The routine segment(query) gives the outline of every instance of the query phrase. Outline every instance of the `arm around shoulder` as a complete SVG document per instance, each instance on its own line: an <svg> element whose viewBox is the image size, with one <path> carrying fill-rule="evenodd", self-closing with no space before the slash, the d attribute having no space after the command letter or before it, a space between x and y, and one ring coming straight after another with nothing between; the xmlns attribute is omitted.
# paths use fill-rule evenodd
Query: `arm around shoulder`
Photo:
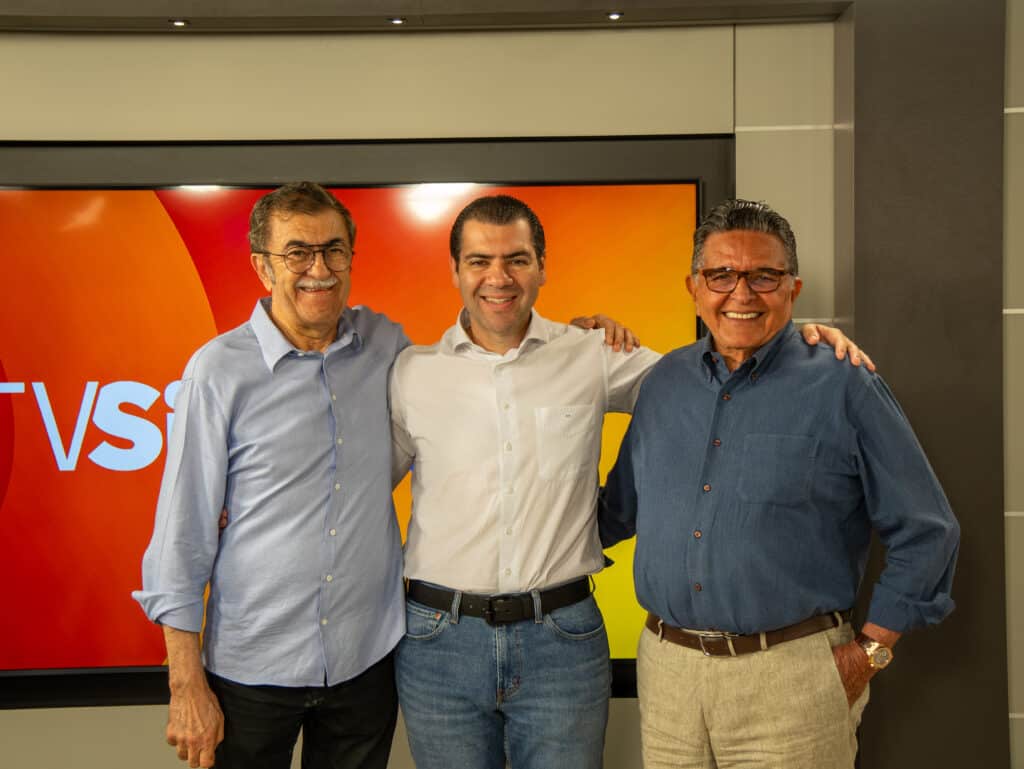
<svg viewBox="0 0 1024 769"><path fill-rule="evenodd" d="M607 478L605 486L601 490L598 503L598 522L599 534L602 547L607 548L635 535L638 506L634 468L633 445L633 424L631 424L622 442L617 460Z"/></svg>
<svg viewBox="0 0 1024 769"><path fill-rule="evenodd" d="M415 456L415 445L406 428L406 413L402 394L400 376L402 354L398 354L392 366L389 378L389 410L391 425L392 449L392 488L396 487L410 470Z"/></svg>

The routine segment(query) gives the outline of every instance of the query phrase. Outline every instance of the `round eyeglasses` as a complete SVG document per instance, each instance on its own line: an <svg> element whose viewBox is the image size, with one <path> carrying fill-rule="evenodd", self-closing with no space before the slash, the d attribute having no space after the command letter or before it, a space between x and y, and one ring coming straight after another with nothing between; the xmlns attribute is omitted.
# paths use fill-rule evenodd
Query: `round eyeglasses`
<svg viewBox="0 0 1024 769"><path fill-rule="evenodd" d="M745 271L728 268L707 268L699 271L711 291L718 293L731 293L737 286L740 278L744 278L749 288L756 293L769 293L776 290L785 276L793 274L793 271L768 268L762 268Z"/></svg>
<svg viewBox="0 0 1024 769"><path fill-rule="evenodd" d="M263 254L281 257L287 269L295 274L302 274L311 268L315 261L317 252L322 254L325 266L332 272L346 272L350 267L354 252L342 243L326 243L322 244L301 244L290 247L283 253L262 250Z"/></svg>

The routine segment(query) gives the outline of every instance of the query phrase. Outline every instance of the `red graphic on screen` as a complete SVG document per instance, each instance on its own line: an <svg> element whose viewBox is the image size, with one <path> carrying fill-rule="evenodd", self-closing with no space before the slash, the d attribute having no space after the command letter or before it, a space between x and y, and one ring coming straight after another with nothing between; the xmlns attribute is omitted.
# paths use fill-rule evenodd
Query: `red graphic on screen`
<svg viewBox="0 0 1024 769"><path fill-rule="evenodd" d="M13 447L15 438L14 434L13 409L9 398L0 397L0 509L2 509L8 486L12 469L13 459ZM0 363L0 382L7 382L7 377L1 360Z"/></svg>
<svg viewBox="0 0 1024 769"><path fill-rule="evenodd" d="M106 191L0 190L0 226L9 255L25 250L45 269L45 280L5 280L0 312L0 584L4 584L5 631L0 639L0 670L37 670L160 665L165 657L162 636L129 595L140 586L142 554L151 536L174 388L191 353L210 338L247 320L263 289L251 267L247 234L250 206L266 190L181 188L170 190ZM696 206L694 185L565 186L489 188L472 185L415 185L334 190L351 210L358 227L350 304L366 304L400 322L415 343L432 343L455 319L461 304L449 272L448 231L455 214L469 199L494 191L509 191L528 201L540 215L548 235L547 281L537 309L557 321L600 311L625 320L654 349L667 350L692 339L693 312L683 287Z"/></svg>

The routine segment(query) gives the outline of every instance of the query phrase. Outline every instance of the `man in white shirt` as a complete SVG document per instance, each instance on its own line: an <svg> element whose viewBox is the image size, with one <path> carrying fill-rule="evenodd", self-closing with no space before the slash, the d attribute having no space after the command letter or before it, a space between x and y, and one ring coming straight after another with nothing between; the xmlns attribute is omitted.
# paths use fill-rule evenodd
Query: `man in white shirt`
<svg viewBox="0 0 1024 769"><path fill-rule="evenodd" d="M450 241L452 279L465 303L457 322L436 345L409 347L397 357L390 380L395 480L402 478L414 460L412 515L405 548L405 575L408 580L407 633L395 654L399 694L413 757L418 768L527 769L600 767L611 683L608 644L602 618L591 594L589 576L603 567L595 514L602 421L605 412L631 412L641 381L660 355L644 348L621 354L605 344L604 333L551 322L532 310L544 278L544 229L531 208L515 198L500 195L471 201L453 223Z"/></svg>

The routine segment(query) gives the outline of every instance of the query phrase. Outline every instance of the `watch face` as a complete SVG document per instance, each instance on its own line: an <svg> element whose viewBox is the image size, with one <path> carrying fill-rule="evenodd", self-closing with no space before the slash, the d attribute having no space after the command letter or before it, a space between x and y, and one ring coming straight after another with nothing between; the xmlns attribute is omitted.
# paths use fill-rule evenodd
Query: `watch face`
<svg viewBox="0 0 1024 769"><path fill-rule="evenodd" d="M859 645L863 648L868 658L870 666L876 670L880 670L886 667L892 660L894 656L891 649L878 642L868 637L861 635L856 640Z"/></svg>
<svg viewBox="0 0 1024 769"><path fill-rule="evenodd" d="M883 647L875 650L872 655L873 665L879 668L884 668L891 661L892 655L889 649Z"/></svg>

